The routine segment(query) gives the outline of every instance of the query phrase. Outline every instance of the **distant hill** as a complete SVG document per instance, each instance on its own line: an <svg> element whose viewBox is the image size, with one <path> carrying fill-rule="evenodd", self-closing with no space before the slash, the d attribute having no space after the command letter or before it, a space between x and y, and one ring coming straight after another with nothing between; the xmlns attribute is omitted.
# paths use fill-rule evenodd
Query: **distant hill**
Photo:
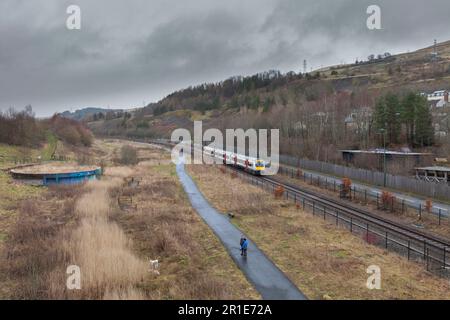
<svg viewBox="0 0 450 320"><path fill-rule="evenodd" d="M91 107L87 107L87 108L80 109L73 112L69 111L67 111L60 113L60 116L71 119L80 121L88 118L89 117L99 113L107 114L109 112L123 112L123 110L121 109L113 109L115 110L108 109Z"/></svg>

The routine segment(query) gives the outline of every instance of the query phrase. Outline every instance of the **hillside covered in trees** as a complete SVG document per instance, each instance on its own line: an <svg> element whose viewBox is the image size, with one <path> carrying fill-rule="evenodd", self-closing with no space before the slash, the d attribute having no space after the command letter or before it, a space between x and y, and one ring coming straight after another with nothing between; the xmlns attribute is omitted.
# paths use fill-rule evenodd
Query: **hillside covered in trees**
<svg viewBox="0 0 450 320"><path fill-rule="evenodd" d="M11 109L6 112L0 112L0 143L16 146L35 147L39 146L47 142L49 133L59 139L73 146L90 146L94 137L91 132L83 123L56 115L48 119L39 120L35 117L31 106L27 106L24 110L18 111Z"/></svg>
<svg viewBox="0 0 450 320"><path fill-rule="evenodd" d="M394 149L405 147L420 150L432 149L438 154L448 154L450 149L449 135L436 137L434 133L432 112L427 101L420 93L450 88L450 42L438 44L438 56L434 55L432 47L405 54L395 55L386 54L370 55L366 61L357 61L353 64L328 67L306 74L292 71L284 74L274 70L246 77L236 76L217 83L202 84L174 92L158 102L136 110L113 115L97 114L87 119L88 125L96 134L103 136L121 136L143 138L168 138L173 130L180 127L191 129L194 120L203 120L204 129L211 127L223 130L229 128L280 128L282 152L318 160L337 162L341 159L338 150L352 148L365 149L382 147L382 137L386 134L388 147Z"/></svg>

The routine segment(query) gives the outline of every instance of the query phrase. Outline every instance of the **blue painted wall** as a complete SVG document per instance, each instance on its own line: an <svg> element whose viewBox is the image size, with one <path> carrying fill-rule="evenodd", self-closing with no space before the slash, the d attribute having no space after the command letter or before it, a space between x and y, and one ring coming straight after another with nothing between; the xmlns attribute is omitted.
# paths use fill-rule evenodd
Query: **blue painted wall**
<svg viewBox="0 0 450 320"><path fill-rule="evenodd" d="M90 180L94 180L102 174L101 169L90 171L72 173L64 174L49 174L44 176L43 181L44 186L59 184L70 185L83 183Z"/></svg>

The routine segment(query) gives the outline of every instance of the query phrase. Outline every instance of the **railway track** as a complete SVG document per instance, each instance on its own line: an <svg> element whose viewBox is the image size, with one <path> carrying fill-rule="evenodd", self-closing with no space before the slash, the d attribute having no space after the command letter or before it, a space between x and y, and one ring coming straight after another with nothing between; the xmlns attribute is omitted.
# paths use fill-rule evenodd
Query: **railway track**
<svg viewBox="0 0 450 320"><path fill-rule="evenodd" d="M284 187L286 199L293 200L298 205L308 206L319 215L322 213L325 218L330 216L336 219L337 223L345 224L352 232L357 228L364 231L367 235L376 235L378 238L378 244L383 241L387 248L394 245L402 248L411 260L415 258L424 260L427 264L427 268L431 268L435 267L442 270L446 270L450 269L450 241L446 239L415 230L414 228L382 217L371 212L353 206L347 203L307 190L288 184L279 181L272 177L257 177L237 169L229 167L234 171L255 185L274 191L276 187Z"/></svg>
<svg viewBox="0 0 450 320"><path fill-rule="evenodd" d="M379 224L386 228L390 228L394 231L400 232L406 236L414 236L421 241L427 240L436 245L440 245L444 247L450 247L450 241L446 239L427 234L414 229L413 227L406 226L400 223L382 217L365 210L352 206L349 204L343 204L342 202L323 195L318 196L317 194L310 191L302 190L300 188L284 183L282 183L274 179L268 178L263 178L263 179L279 186L283 186L285 189L308 197L329 206L365 219L373 223Z"/></svg>
<svg viewBox="0 0 450 320"><path fill-rule="evenodd" d="M342 201L339 201L318 193L307 190L279 181L275 178L266 176L258 177L233 167L227 166L252 183L267 189L267 186L273 190L277 187L284 187L286 198L295 201L296 205L300 204L311 207L313 212L322 210L324 219L330 216L335 218L337 225L345 223L352 233L358 228L366 233L368 242L369 236L375 235L378 239L377 244L384 242L386 249L391 248L399 253L407 255L410 260L423 260L427 264L427 269L444 271L443 275L449 276L450 266L450 240L449 240L417 230L412 227L382 217L367 210L360 209ZM161 145L169 146L169 143L161 142Z"/></svg>

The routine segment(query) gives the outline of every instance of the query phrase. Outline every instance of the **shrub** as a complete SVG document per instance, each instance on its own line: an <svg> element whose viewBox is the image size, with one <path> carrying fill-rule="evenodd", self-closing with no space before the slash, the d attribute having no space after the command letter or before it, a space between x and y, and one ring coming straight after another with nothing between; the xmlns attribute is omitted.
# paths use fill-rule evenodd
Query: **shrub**
<svg viewBox="0 0 450 320"><path fill-rule="evenodd" d="M120 157L119 161L121 164L128 165L134 165L138 163L138 158L137 151L134 147L127 145L126 145L121 148L120 153Z"/></svg>

